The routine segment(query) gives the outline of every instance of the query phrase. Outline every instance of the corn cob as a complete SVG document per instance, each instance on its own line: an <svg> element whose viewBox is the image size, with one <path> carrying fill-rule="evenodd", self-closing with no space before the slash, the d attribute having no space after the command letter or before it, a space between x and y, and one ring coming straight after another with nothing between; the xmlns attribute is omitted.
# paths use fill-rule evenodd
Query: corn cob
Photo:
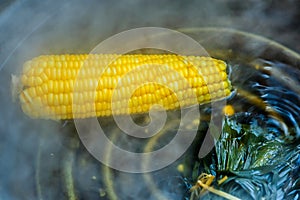
<svg viewBox="0 0 300 200"><path fill-rule="evenodd" d="M176 109L193 105L197 103L202 104L228 96L230 94L231 86L226 73L226 64L222 61L208 57L184 56L170 54L146 55L135 54L131 55L95 54L89 55L50 55L40 56L26 62L23 67L23 72L19 78L20 86L20 90L18 94L23 112L34 118L57 119L65 119L109 116L113 114L118 115L144 113L148 112L152 105L159 104L167 110ZM168 69L162 68L158 66L167 66ZM196 98L192 98L195 93Z"/></svg>

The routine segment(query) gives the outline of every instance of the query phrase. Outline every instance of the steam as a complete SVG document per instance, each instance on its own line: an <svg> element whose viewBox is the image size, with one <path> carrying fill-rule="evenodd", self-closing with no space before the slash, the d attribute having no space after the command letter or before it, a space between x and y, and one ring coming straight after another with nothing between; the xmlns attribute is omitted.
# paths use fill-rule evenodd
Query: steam
<svg viewBox="0 0 300 200"><path fill-rule="evenodd" d="M51 178L52 173L59 171L61 159L60 154L65 150L70 148L63 143L66 134L71 133L75 134L74 130L63 128L60 123L51 121L30 119L23 114L18 103L13 103L10 92L11 74L19 74L25 61L41 54L78 53L86 53L93 49L97 44L112 35L133 28L147 26L156 26L174 29L184 27L215 26L230 27L266 36L282 43L295 50L300 52L299 17L299 5L297 0L281 1L276 2L255 0L244 2L236 0L225 0L218 3L211 3L211 1L173 1L169 0L156 2L152 1L100 1L94 0L86 1L74 0L76 1L62 0L46 1L31 0L27 1L13 1L8 4L0 4L0 43L0 138L0 199L37 199L38 195L35 178L38 147L44 152L41 158L43 172L49 172L45 177ZM145 185L137 183L132 189L138 190L132 198L137 198L144 191ZM57 185L49 183L49 193L57 194ZM113 181L128 183L120 176ZM84 179L79 185L85 185L83 181L87 182L91 179ZM93 164L92 169L97 170L98 164ZM175 199L173 194L164 193ZM129 189L122 192L129 194ZM92 191L97 193L97 188ZM39 144L42 137L42 145Z"/></svg>

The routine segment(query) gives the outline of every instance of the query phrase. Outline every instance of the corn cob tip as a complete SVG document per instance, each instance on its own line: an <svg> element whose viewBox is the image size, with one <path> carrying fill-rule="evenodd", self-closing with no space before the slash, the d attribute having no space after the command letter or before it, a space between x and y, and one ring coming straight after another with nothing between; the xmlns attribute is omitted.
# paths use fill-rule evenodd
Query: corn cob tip
<svg viewBox="0 0 300 200"><path fill-rule="evenodd" d="M13 74L11 74L11 93L13 102L16 102L17 98L18 100L18 95L21 93L22 89L22 85L19 77Z"/></svg>

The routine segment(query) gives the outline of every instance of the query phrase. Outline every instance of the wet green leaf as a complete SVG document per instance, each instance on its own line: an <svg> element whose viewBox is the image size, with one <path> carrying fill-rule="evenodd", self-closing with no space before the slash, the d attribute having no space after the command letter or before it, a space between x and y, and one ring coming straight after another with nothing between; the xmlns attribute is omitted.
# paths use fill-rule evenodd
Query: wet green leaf
<svg viewBox="0 0 300 200"><path fill-rule="evenodd" d="M209 155L210 159L205 158L196 162L194 170L194 178L196 172L199 174L204 172L208 173L215 172L217 180L226 175L230 177L222 184L218 186L215 180L214 187L222 190L243 199L282 199L288 197L292 199L299 197L300 191L300 180L299 176L300 162L300 147L299 143L284 143L284 140L278 139L276 135L269 131L269 127L266 125L262 116L245 113L241 113L231 117L224 118L222 132L218 141L216 140L215 151ZM215 166L211 163L216 163L216 168L211 167L208 171L204 168L200 171L196 169L203 165L210 166ZM204 196L205 199L219 199L223 198L209 194ZM194 195L193 199L201 198Z"/></svg>

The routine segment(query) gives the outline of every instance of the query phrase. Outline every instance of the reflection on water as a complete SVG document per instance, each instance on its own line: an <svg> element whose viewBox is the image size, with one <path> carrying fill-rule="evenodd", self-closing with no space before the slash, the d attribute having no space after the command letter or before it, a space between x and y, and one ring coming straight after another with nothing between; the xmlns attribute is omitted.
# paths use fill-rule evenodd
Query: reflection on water
<svg viewBox="0 0 300 200"><path fill-rule="evenodd" d="M232 81L235 86L240 92L237 99L232 99L231 102L245 112L256 113L258 114L265 113L263 121L266 121L267 127L273 132L278 132L278 136L281 135L284 140L289 140L294 141L295 139L300 137L299 127L300 95L298 86L299 84L299 71L291 66L282 63L258 60L249 66L241 65L233 65Z"/></svg>

